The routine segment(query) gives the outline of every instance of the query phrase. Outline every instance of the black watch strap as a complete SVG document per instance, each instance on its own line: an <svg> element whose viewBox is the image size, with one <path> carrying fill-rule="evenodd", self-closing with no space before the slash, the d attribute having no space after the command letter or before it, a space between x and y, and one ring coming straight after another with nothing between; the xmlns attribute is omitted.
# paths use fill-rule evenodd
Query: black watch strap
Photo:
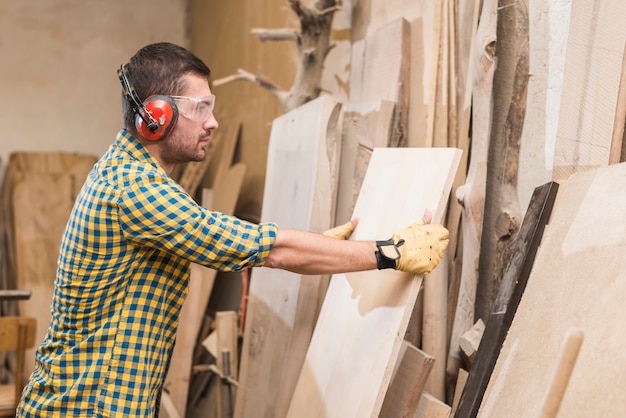
<svg viewBox="0 0 626 418"><path fill-rule="evenodd" d="M389 268L396 269L396 260L400 259L400 254L396 246L393 241L393 238L385 241L376 241L377 251L375 251L375 255L377 260L377 268L380 270Z"/></svg>

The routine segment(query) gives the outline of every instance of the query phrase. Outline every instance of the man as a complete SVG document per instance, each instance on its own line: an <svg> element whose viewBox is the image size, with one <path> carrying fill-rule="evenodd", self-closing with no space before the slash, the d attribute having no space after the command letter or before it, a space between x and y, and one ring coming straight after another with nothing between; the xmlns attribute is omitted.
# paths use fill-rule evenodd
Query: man
<svg viewBox="0 0 626 418"><path fill-rule="evenodd" d="M208 83L210 70L200 59L184 48L168 43L156 43L142 48L118 71L123 93L124 129L120 130L113 144L93 168L77 198L62 240L51 313L52 319L45 339L36 354L36 367L24 390L17 416L109 416L140 417L157 415L160 396L175 339L179 314L188 289L190 263L197 263L221 271L229 271L256 266L283 269L303 274L327 274L383 268L392 268L422 274L430 272L441 259L448 242L448 231L440 225L424 224L423 220L396 233L391 240L375 242L343 240L304 231L282 230L272 223L254 224L200 207L169 175L177 164L204 159L212 131L219 126L212 112L215 102ZM349 235L355 224L340 228L340 234Z"/></svg>

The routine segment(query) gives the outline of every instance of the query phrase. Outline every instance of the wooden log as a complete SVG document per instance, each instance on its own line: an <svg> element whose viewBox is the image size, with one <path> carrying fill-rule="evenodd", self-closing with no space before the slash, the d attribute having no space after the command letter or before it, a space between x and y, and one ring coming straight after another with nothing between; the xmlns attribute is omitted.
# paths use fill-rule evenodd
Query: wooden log
<svg viewBox="0 0 626 418"><path fill-rule="evenodd" d="M487 320L484 333L471 369L455 415L457 417L475 416L478 410L503 343L527 283L545 227L548 222L557 194L558 184L551 182L537 188L536 189L527 208L513 254L500 286L499 293L490 316Z"/></svg>
<svg viewBox="0 0 626 418"><path fill-rule="evenodd" d="M421 276L412 277L392 269L333 275L289 409L288 417L316 416L335 417L374 417L379 415L404 335L421 283ZM441 220L460 154L459 150L447 149L377 148L373 153L354 214L360 221L351 239L383 239L397 229L421 217L427 207L433 209L433 223ZM432 173L427 179L423 172Z"/></svg>
<svg viewBox="0 0 626 418"><path fill-rule="evenodd" d="M480 318L486 321L488 317L506 266L509 261L522 218L517 196L517 183L520 141L524 121L529 69L528 30L528 7L527 0L499 0L496 58L498 64L494 72L493 87L493 115L491 127L488 156L486 194L483 223L483 230L481 238L478 281L476 295L474 320Z"/></svg>
<svg viewBox="0 0 626 418"><path fill-rule="evenodd" d="M235 417L262 416L282 417L286 413L316 320L321 276L304 276L280 270L258 268L252 270L243 342L238 393L235 406ZM334 219L342 120L341 104L327 95L322 96L274 120L268 153L267 171L261 220L276 222L280 227L321 232L334 226ZM302 281L311 281L302 287ZM306 300L307 304L297 304Z"/></svg>

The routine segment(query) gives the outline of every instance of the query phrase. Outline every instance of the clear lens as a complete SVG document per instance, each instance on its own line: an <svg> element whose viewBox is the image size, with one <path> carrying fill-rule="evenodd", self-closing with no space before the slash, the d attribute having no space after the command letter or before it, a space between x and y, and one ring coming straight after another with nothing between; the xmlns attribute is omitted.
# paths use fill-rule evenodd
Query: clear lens
<svg viewBox="0 0 626 418"><path fill-rule="evenodd" d="M175 102L181 115L188 119L200 122L202 122L208 119L212 113L215 106L215 95L212 95L200 98L184 96L170 96Z"/></svg>

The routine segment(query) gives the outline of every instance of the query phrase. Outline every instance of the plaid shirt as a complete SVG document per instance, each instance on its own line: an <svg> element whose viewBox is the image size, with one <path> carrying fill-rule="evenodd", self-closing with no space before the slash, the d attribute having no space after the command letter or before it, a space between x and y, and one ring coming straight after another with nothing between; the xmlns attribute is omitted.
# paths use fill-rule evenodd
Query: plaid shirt
<svg viewBox="0 0 626 418"><path fill-rule="evenodd" d="M252 224L199 206L159 165L143 146L125 130L121 130L112 146L91 171L77 199L62 239L51 312L52 318L46 338L36 353L36 367L25 387L17 416L147 417L157 415L161 391L175 340L179 314L188 290L190 263L194 262L221 271L229 271L264 264L275 239L277 229L274 224Z"/></svg>

